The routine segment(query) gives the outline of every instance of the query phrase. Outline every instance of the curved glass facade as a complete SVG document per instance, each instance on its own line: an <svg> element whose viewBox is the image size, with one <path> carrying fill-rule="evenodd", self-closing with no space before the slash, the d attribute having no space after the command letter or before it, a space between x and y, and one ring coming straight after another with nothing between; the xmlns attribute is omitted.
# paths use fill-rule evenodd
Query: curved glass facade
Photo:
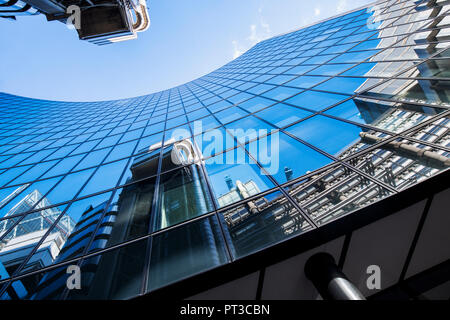
<svg viewBox="0 0 450 320"><path fill-rule="evenodd" d="M411 1L389 0L259 43L243 55L214 72L176 88L135 98L97 102L65 102L38 100L0 93L0 295L2 299L125 299L147 293L180 280L241 258L295 236L299 236L408 188L448 169L450 148L449 95L448 5L433 1ZM81 288L70 288L70 265L81 267Z"/></svg>

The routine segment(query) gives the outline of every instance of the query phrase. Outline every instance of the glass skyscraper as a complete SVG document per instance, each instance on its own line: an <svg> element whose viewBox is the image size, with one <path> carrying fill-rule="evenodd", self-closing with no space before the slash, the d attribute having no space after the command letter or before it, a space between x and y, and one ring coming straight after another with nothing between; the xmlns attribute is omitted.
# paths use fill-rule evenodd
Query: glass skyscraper
<svg viewBox="0 0 450 320"><path fill-rule="evenodd" d="M374 6L357 10L259 43L243 55L215 71L189 83L164 91L134 98L96 102L66 102L41 100L0 93L0 299L127 299L153 292L173 284L259 254L271 247L337 223L344 217L357 216L362 210L446 172L450 165L449 17L447 13L450 6L444 1L381 0ZM75 265L81 267L81 289L69 290L67 267Z"/></svg>

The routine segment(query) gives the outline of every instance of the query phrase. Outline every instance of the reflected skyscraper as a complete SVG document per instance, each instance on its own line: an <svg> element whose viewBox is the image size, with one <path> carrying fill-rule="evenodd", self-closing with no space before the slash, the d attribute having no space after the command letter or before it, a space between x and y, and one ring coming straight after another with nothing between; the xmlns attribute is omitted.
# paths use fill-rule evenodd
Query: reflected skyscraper
<svg viewBox="0 0 450 320"><path fill-rule="evenodd" d="M45 267L53 264L61 252L61 248L63 247L74 228L74 221L68 216L64 214L56 207L46 209L28 214L22 217L13 218L6 220L0 221L0 235L1 239L0 252L0 263L3 270L3 277L7 277L15 272L22 265L24 265L23 270L31 271ZM40 209L51 205L47 199L36 189L27 195L6 214L6 216L17 216L30 210L35 204L40 203ZM15 285L23 288L17 292L18 298L25 298L27 292L34 290L39 279L39 274L35 279L29 278L25 281L21 281ZM28 257L37 244L37 249L29 259ZM45 234L47 234L43 243L39 243ZM10 291L7 295L15 295Z"/></svg>
<svg viewBox="0 0 450 320"><path fill-rule="evenodd" d="M207 193L205 184L199 178L201 168L197 165L193 164L167 174L164 184L165 197L162 202L161 215L156 216L153 222L151 218L154 188L154 179L145 179L156 175L159 159L160 143L143 150L140 154L133 159L130 168L130 175L126 181L127 186L122 189L118 196L118 201L108 206L106 202L95 207L89 206L83 213L69 238L60 252L56 263L75 258L82 253L88 244L90 238L95 231L92 245L92 250L100 250L146 234L150 231L151 223L157 224L157 228L165 228L190 219L207 210ZM72 298L119 298L127 295L120 286L120 278L112 277L104 278L104 274L125 274L130 267L125 249L122 253L114 252L101 258L89 259L83 266L83 280L82 285L85 289L78 293ZM195 151L192 144L188 141L179 141L172 143L164 148L162 158L162 165L171 170L176 169L183 162L186 166L189 157L194 155ZM52 299L63 293L66 286L66 276L58 270L46 275L40 282L32 299ZM208 234L212 234L211 225L207 223L199 224L197 234L181 235L180 241L192 243L210 241ZM158 255L158 260L163 260L167 254L162 250ZM209 254L217 255L216 249L213 243ZM189 262L186 262L184 267L189 269ZM100 229L95 230L98 224ZM104 294L110 291L111 295Z"/></svg>

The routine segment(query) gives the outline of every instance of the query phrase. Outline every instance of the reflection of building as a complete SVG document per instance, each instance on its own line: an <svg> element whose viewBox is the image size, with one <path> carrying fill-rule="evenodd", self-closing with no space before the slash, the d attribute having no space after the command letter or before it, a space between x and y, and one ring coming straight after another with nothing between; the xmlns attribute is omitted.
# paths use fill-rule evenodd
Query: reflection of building
<svg viewBox="0 0 450 320"><path fill-rule="evenodd" d="M377 79L369 79L355 92L363 92L367 90L367 94L378 96L390 96L395 95L406 101L418 102L427 100L446 103L450 101L447 80L439 80L440 77L445 77L448 69L448 60L429 60L425 63L419 64L420 60L430 56L447 47L441 41L447 38L447 29L441 27L447 17L443 13L447 10L446 6L438 6L435 1L425 1L428 7L426 11L417 9L416 14L421 16L421 19L408 25L410 35L405 37L405 33L397 32L406 26L400 23L393 27L380 30L378 49L388 48L394 43L394 47L384 51L372 58L367 62L376 62L375 66L364 76L371 77L392 77L400 70L410 69L399 75L402 79L388 81L375 88L370 88L381 80ZM429 27L425 31L413 32L425 26ZM426 78L411 81L412 78ZM434 10L429 10L432 6Z"/></svg>
<svg viewBox="0 0 450 320"><path fill-rule="evenodd" d="M268 197L257 198L233 209L228 210L223 214L224 220L228 227L228 232L233 244L233 249L238 257L257 250L266 246L271 243L275 243L294 235L309 229L308 225L305 220L285 197L281 194L273 197L269 201Z"/></svg>
<svg viewBox="0 0 450 320"><path fill-rule="evenodd" d="M157 171L159 155L161 151L159 145L136 157L130 167L131 175L127 181L128 185L121 190L117 204L117 212L105 245L108 246L145 235L150 231L152 220L156 229L167 227L195 217L209 210L206 186L201 175L201 168L199 164L189 164L195 152L189 141L173 142L164 147L161 165L167 170L172 170L161 178L158 215L152 211L154 191L154 176ZM83 270L94 271L85 282L83 291L71 293L73 298L119 298L127 295L127 289L123 287L123 276L132 282L136 281L125 276L132 268L126 256L132 256L136 248L128 247L121 250L117 250L101 257L97 257L87 260L83 265ZM166 242L166 250L151 253L154 261L163 260L170 257L170 248L181 243L191 243L194 248L196 243L211 243L210 255L217 254L216 244L212 241L213 228L217 228L206 221L198 225L198 230L193 230L188 234L180 234L178 239L172 238ZM189 272L190 265L194 262L186 261L182 272ZM115 273L116 277L103 277ZM176 168L180 165L187 165L181 168Z"/></svg>
<svg viewBox="0 0 450 320"><path fill-rule="evenodd" d="M190 141L186 140L178 142L167 143L163 150L161 164L163 170L171 170L161 177L160 190L159 207L157 211L159 215L154 218L154 228L158 229L173 225L193 218L200 213L205 213L209 211L210 202L208 198L207 188L200 164L192 163L196 153ZM135 158L130 169L132 174L127 183L132 185L124 187L119 198L118 224L122 227L114 229L111 237L113 242L117 243L125 239L145 234L149 231L150 221L150 214L152 207L154 188L154 181L152 177L156 175L161 150L157 144L148 151Z"/></svg>
<svg viewBox="0 0 450 320"><path fill-rule="evenodd" d="M141 236L150 232L151 222L156 229L163 228L191 219L210 210L206 188L199 164L189 164L196 154L189 140L166 144L163 150L161 166L166 170L173 170L161 177L157 214L152 212L154 189L154 176L157 171L159 156L161 149L153 147L147 152L135 158L130 169L132 174L126 183L131 185L124 187L119 196L117 217L113 225L108 245L115 244ZM97 274L110 274L125 275L130 267L124 257L135 249L129 248L122 251L116 251L96 260L91 258L85 266L95 264L99 264L96 268ZM111 294L110 298L119 297L124 294L121 290L121 277L111 278L107 280L98 276L93 278L90 291L86 295L93 298L100 297L105 298L105 286ZM175 241L182 243L190 242L195 248L195 242L203 243L209 240L212 226L206 222L198 226L197 232L193 231L189 234L181 234L181 239L171 239L167 243L167 249L176 244ZM153 260L163 260L170 256L170 250L153 253ZM215 245L213 242L210 254L214 255L216 251ZM193 262L186 261L185 268L189 271L189 264ZM181 168L176 168L180 165L186 165Z"/></svg>
<svg viewBox="0 0 450 320"><path fill-rule="evenodd" d="M0 236L2 240L0 247L0 263L4 266L5 270L8 274L13 274L18 267L22 264L40 240L49 230L62 213L57 207L54 207L31 213L25 216L4 220L0 222ZM74 227L74 221L67 215L63 215L37 250L27 262L23 270L30 271L44 267L53 264L57 258L69 235L72 231ZM39 202L35 209L46 207L51 205L47 199L43 197L39 190L35 190L25 197L8 212L6 216L18 215L31 209ZM39 279L37 278L28 278L22 282L27 290L34 289Z"/></svg>
<svg viewBox="0 0 450 320"><path fill-rule="evenodd" d="M281 194L274 196L270 195L247 201L246 203L224 212L223 217L228 228L227 233L233 244L233 249L238 256L241 256L265 246L269 243L275 243L289 237L309 229L307 224L304 219L287 199ZM261 192L253 179L244 184L238 180L235 188L230 177L226 176L226 182L230 191L218 198L219 205L223 207L239 201L253 197ZM286 168L287 175L292 174L292 169Z"/></svg>
<svg viewBox="0 0 450 320"><path fill-rule="evenodd" d="M90 0L80 5L80 2L49 0L22 0L16 1L0 0L0 17L7 18L15 20L17 16L44 14L49 22L55 20L65 23L74 17L72 21L75 26L79 23L77 30L80 39L89 41L99 45L108 44L137 38L137 32L141 32L147 30L150 24L146 0L132 0L128 1L117 0ZM79 17L75 15L79 13Z"/></svg>
<svg viewBox="0 0 450 320"><path fill-rule="evenodd" d="M137 156L130 167L131 175L126 182L127 186L121 189L117 202L106 209L106 202L94 208L91 206L87 208L76 225L61 251L56 262L60 262L75 257L84 251L102 215L106 212L94 237L91 249L102 249L137 237L146 235L150 230L154 189L154 176L157 171L159 155L161 149L157 146ZM163 228L192 218L209 210L206 186L201 176L201 168L199 164L188 165L189 158L189 152L195 152L189 141L182 141L176 143L172 143L165 147L163 153L162 164L167 170L171 170L164 178L160 186L162 196L159 203L160 208L154 222L157 228ZM103 275L108 274L126 274L130 264L126 260L128 249L124 249L125 252L114 251L107 255L86 260L83 266L83 276L82 291L73 293L74 297L105 298L104 292L115 292L116 296L111 294L110 298L119 297L121 293L121 282L120 277L110 277L106 280ZM41 281L32 299L50 299L56 297L65 290L67 275L59 270L49 273ZM181 235L183 243L187 241L191 243L210 241L212 232L210 223L205 223L198 225L198 232L193 232L189 235ZM167 256L168 252L160 251L158 259L163 259ZM215 254L215 246L212 242L211 255ZM187 165L177 170L177 165Z"/></svg>
<svg viewBox="0 0 450 320"><path fill-rule="evenodd" d="M238 180L236 182L236 187L234 187L231 179L228 175L226 183L230 191L218 198L218 202L221 207L228 205L247 198L256 194L261 193L256 183L251 180L245 183Z"/></svg>
<svg viewBox="0 0 450 320"><path fill-rule="evenodd" d="M97 227L100 222L100 226L95 235L92 247L96 249L106 248L105 247L110 237L111 230L114 223L117 212L116 205L111 205L108 209L106 206L106 202L94 207L90 206L84 211L58 255L55 264L78 256L84 251ZM51 299L57 297L65 289L67 274L59 270L48 272L41 280L35 290L36 293L30 298L35 299ZM89 271L95 274L95 265L93 270ZM101 221L102 215L106 210L106 213Z"/></svg>
<svg viewBox="0 0 450 320"><path fill-rule="evenodd" d="M28 292L27 291L22 282L21 280L14 282L11 286L5 293L2 297L3 300L17 299L24 298L26 297ZM10 277L10 275L6 269L0 261L0 280L3 279Z"/></svg>
<svg viewBox="0 0 450 320"><path fill-rule="evenodd" d="M0 17L11 19L15 20L15 16L20 16L35 15L39 14L39 11L26 2L19 0L18 1L0 0Z"/></svg>
<svg viewBox="0 0 450 320"><path fill-rule="evenodd" d="M364 176L343 166L337 166L287 188L288 192L313 219L323 224L353 211L370 205L389 195L390 191L371 181ZM308 230L309 226L282 194L270 201L264 197L253 200L224 213L224 217L238 255L242 252L251 252L267 243L276 242L289 236ZM401 190L420 182L436 174L450 166L450 159L444 150L434 150L418 143L392 141L368 153L363 157L350 160L353 166L392 187ZM431 108L417 106L364 99L353 99L361 118L367 123L382 129L394 132L405 130L424 120L429 120L437 112ZM341 151L339 157L344 158L382 141L388 137L380 131L368 130L360 133L361 140ZM224 206L250 197L260 192L246 193L245 185L237 181L235 188L230 178L226 176L226 182L231 190L217 200ZM444 118L429 126L426 130L429 135L427 141L436 143L448 136L450 121ZM292 169L285 168L286 177L291 174Z"/></svg>
<svg viewBox="0 0 450 320"><path fill-rule="evenodd" d="M334 219L347 213L366 206L387 196L390 192L385 188L372 182L362 175L342 167L336 167L310 178L313 182L295 185L290 189L290 193L311 216L323 223ZM435 150L419 143L398 139L387 143L361 157L350 160L352 165L363 172L392 187L401 190L420 182L450 167L450 160L447 153L443 150ZM373 103L354 100L364 120L383 129L388 129L392 131L403 130L412 126L417 121L432 118L427 107L423 108L405 105L398 105L395 109L385 106L380 102L376 108ZM360 133L362 140L340 152L340 158L345 158L374 144L383 142L387 137L381 133L369 130L370 131ZM438 141L447 135L448 130L434 130L432 142ZM430 124L428 131L433 131L434 125ZM387 110L376 114L372 113L377 110ZM437 124L441 123L443 119L439 119ZM371 110L369 116L368 106Z"/></svg>

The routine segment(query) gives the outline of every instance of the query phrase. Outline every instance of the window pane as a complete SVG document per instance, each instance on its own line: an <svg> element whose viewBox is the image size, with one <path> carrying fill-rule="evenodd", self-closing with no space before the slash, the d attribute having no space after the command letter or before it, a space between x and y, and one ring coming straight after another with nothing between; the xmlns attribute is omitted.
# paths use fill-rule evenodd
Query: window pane
<svg viewBox="0 0 450 320"><path fill-rule="evenodd" d="M227 262L226 251L224 243L221 235L219 223L215 217L213 216L158 235L153 238L148 283L148 290L151 291L167 285L174 282L218 266Z"/></svg>
<svg viewBox="0 0 450 320"><path fill-rule="evenodd" d="M239 258L307 231L312 229L308 223L289 201L285 198L281 192L274 192L248 202L244 204L221 213L227 237L231 242L230 247L235 258Z"/></svg>

